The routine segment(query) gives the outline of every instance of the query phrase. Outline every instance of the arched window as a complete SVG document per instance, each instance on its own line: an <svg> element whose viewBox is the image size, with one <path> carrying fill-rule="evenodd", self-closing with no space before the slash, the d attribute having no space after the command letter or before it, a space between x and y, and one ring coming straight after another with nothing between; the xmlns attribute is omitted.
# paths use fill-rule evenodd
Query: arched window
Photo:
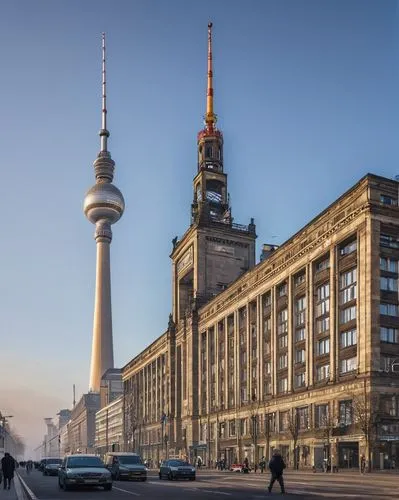
<svg viewBox="0 0 399 500"><path fill-rule="evenodd" d="M206 157L208 158L212 158L213 156L213 150L212 146L207 146L206 149Z"/></svg>

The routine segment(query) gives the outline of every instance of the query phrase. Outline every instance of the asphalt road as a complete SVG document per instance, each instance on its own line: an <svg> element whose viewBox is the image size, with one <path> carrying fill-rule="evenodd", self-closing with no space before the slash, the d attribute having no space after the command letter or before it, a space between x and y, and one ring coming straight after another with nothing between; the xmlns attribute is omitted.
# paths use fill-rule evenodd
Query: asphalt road
<svg viewBox="0 0 399 500"><path fill-rule="evenodd" d="M196 482L159 480L157 471L150 471L147 482L114 481L112 492L107 492L102 489L84 489L65 492L58 489L58 477L44 477L39 471L34 471L28 476L25 471L21 471L20 475L34 495L33 500L63 500L67 499L78 500L132 499L138 497L150 499L175 500L181 499L206 500L224 499L229 500L255 500L265 498L276 498L281 497L278 484L274 484L274 491L270 495L266 489L269 474L252 474L246 475L238 473L210 471L204 470L198 472ZM287 471L285 478L287 493L284 498L288 500L320 500L324 499L377 500L399 500L399 474L374 473L361 476L355 473L344 473L335 474L296 472Z"/></svg>

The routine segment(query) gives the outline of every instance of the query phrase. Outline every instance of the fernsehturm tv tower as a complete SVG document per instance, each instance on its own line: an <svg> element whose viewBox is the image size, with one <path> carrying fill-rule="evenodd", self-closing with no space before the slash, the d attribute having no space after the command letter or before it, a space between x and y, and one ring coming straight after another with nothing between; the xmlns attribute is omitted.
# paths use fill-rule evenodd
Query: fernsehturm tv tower
<svg viewBox="0 0 399 500"><path fill-rule="evenodd" d="M106 78L105 36L103 32L102 37L102 126L100 132L100 151L93 165L95 172L96 183L87 193L84 200L84 212L86 216L95 226L95 236L97 252L95 297L92 350L90 380L89 390L93 392L99 392L101 377L108 368L114 368L112 325L110 266L110 245L112 238L111 225L118 221L123 214L125 205L123 196L117 187L112 184L115 163L112 159L107 147L107 141L110 134L107 129Z"/></svg>

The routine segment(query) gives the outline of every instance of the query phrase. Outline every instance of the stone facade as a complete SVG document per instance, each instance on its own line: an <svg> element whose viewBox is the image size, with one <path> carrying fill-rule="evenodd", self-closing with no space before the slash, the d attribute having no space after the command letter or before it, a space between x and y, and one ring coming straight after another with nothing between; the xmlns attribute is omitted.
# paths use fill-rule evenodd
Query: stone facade
<svg viewBox="0 0 399 500"><path fill-rule="evenodd" d="M220 224L193 224L173 251L173 315L164 334L123 368L125 399L130 401L131 420L129 444L148 458L159 459L167 455L186 456L191 460L200 454L205 463L225 458L228 463L243 460L246 455L252 463L270 455L272 449L279 446L290 465L320 466L326 457L341 467L357 467L362 454L377 467L391 467L399 455L399 379L398 375L399 345L398 277L399 235L398 182L368 174L329 207L255 267L250 255L247 261L253 267L244 273L239 256L236 269L221 263L231 255L222 247L242 249L245 244L252 250L254 230L242 230L237 238L235 229L227 226L222 236ZM211 299L207 296L207 266L215 272L228 270L224 282L227 286ZM191 272L193 290L202 290L202 294L181 297L179 281ZM191 247L192 255L185 257Z"/></svg>
<svg viewBox="0 0 399 500"><path fill-rule="evenodd" d="M120 396L116 399L115 399L106 406L102 408L96 413L95 422L96 431L95 432L95 451L103 457L107 451L120 451L123 447L123 396Z"/></svg>

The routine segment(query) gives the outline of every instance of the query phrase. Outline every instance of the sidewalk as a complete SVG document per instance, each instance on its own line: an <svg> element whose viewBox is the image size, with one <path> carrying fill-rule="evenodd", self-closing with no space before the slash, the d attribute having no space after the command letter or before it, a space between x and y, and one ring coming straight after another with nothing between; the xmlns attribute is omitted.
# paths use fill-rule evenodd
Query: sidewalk
<svg viewBox="0 0 399 500"><path fill-rule="evenodd" d="M10 490L4 488L4 483L2 482L0 486L0 500L26 500L26 496L23 492L22 486L20 482L17 474L15 474L12 483Z"/></svg>

